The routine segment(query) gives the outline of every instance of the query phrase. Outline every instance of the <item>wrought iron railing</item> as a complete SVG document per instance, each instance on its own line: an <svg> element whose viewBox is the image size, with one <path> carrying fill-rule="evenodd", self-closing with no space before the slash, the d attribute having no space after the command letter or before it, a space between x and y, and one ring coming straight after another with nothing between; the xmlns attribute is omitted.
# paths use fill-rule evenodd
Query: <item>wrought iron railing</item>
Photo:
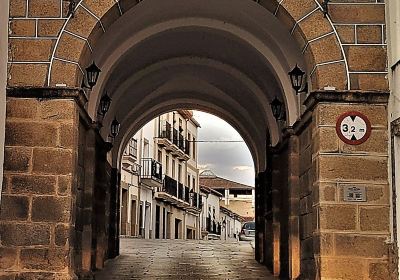
<svg viewBox="0 0 400 280"><path fill-rule="evenodd" d="M172 131L173 131L173 145L174 143L177 147L179 144L179 138L178 134L179 136L178 130L174 128Z"/></svg>
<svg viewBox="0 0 400 280"><path fill-rule="evenodd" d="M185 141L185 148L184 150L185 154L190 155L190 142L187 138Z"/></svg>
<svg viewBox="0 0 400 280"><path fill-rule="evenodd" d="M219 223L215 223L217 222L211 220L211 217L207 217L206 221L207 231L210 233L220 235L221 233L221 225Z"/></svg>
<svg viewBox="0 0 400 280"><path fill-rule="evenodd" d="M183 188L185 189L184 198L185 202L190 203L190 189L187 187Z"/></svg>
<svg viewBox="0 0 400 280"><path fill-rule="evenodd" d="M165 176L164 180L163 191L173 196L177 197L177 181L172 178L168 176Z"/></svg>
<svg viewBox="0 0 400 280"><path fill-rule="evenodd" d="M179 134L178 137L178 146L183 152L185 148L185 139L183 135L181 134Z"/></svg>
<svg viewBox="0 0 400 280"><path fill-rule="evenodd" d="M178 199L184 200L184 187L182 183L178 183Z"/></svg>
<svg viewBox="0 0 400 280"><path fill-rule="evenodd" d="M161 183L162 179L162 164L157 161L151 158L144 158L142 159L141 176L143 178L148 178L160 181Z"/></svg>
<svg viewBox="0 0 400 280"><path fill-rule="evenodd" d="M161 125L160 123L161 128L159 133L160 133L159 137L161 138L165 138L171 141L172 141L172 128L171 124L167 121L163 121Z"/></svg>

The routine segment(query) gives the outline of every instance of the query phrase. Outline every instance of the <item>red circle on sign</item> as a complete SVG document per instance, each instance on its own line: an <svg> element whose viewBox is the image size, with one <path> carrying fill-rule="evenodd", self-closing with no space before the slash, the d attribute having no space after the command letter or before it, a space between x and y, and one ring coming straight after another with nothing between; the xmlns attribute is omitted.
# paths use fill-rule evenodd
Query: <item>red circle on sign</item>
<svg viewBox="0 0 400 280"><path fill-rule="evenodd" d="M363 114L357 111L348 111L350 112L346 112L339 116L336 123L336 131L339 138L345 143L351 145L359 145L363 143L370 137L371 133L371 124L368 118ZM346 117L358 117L362 119L365 123L366 125L366 132L364 136L362 138L354 140L346 138L342 133L341 129L341 125L343 121Z"/></svg>

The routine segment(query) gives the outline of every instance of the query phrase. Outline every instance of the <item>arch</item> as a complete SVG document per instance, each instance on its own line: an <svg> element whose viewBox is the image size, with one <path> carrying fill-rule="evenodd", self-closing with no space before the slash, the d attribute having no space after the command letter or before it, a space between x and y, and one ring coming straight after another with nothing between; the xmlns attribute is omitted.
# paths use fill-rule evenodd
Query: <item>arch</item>
<svg viewBox="0 0 400 280"><path fill-rule="evenodd" d="M267 78L272 81L277 81L278 85L270 89L269 97L262 93L267 90L259 87L249 73L216 58L190 57L180 54L175 58L168 57L163 60L145 64L136 72L120 71L125 73L124 79L113 94L116 99L129 96L128 91L132 84L154 72L184 65L194 67L201 65L217 71L227 73L230 77L246 86L254 97L255 103L259 103L264 110L257 110L265 114L259 117L268 121L265 125L269 128L272 143L276 144L281 134L269 108L269 103L274 95L281 94L286 106L289 126L296 122L301 112L299 101L293 93L287 73L296 62L307 69L313 89L320 89L326 86L334 86L338 89L349 88L347 64L338 36L330 19L324 17L318 1L312 0L295 1L287 0L278 2L262 1L237 1L233 4L249 8L256 18L275 18L282 30L275 30L270 22L260 22L252 31L249 25L254 24L248 20L222 18L217 9L213 10L215 2L210 1L208 10L205 8L197 14L189 13L187 7L191 7L196 2L176 0L168 2L156 0L148 0L135 3L124 1L110 1L100 4L95 1L83 0L77 4L74 16L67 19L58 37L51 59L48 75L48 85L65 84L69 86L81 86L85 66L95 58L103 72L95 89L89 94L88 113L95 120L100 95L109 87L110 81L117 77L111 76L133 48L137 48L166 34L192 28L198 32L205 30L223 37L231 38L247 45L248 50L258 54L269 68ZM163 16L166 6L178 3L181 11L171 12L170 16ZM128 32L124 22L125 18L131 19ZM220 1L217 7L225 7L229 1ZM103 47L110 42L119 42L110 48ZM153 20L134 21L142 16ZM241 110L241 104L235 102L236 109ZM283 30L288 31L286 35L277 34ZM109 124L111 117L106 117L105 124ZM63 70L63 75L57 74L61 66ZM294 44L284 36L291 37ZM243 107L243 111L252 111ZM229 100L229 93L224 97ZM246 121L251 124L251 117ZM126 111L129 116L135 115ZM183 89L175 88L178 92ZM127 118L130 122L135 120ZM120 39L124 35L128 37Z"/></svg>
<svg viewBox="0 0 400 280"><path fill-rule="evenodd" d="M350 89L350 83L346 58L335 28L330 19L323 16L322 9L318 1L312 0L295 1L291 0L277 1L259 1L246 1L247 6L257 5L275 16L291 35L298 44L304 56L313 89L320 89L326 86L334 86L338 89ZM76 7L74 18L69 17L65 23L58 37L51 59L48 75L48 85L63 84L70 86L80 86L84 69L91 59L96 42L108 31L111 26L119 20L121 16L133 11L138 15L142 6L153 1L156 7L160 2L149 0L136 2L128 1L107 1L100 5L95 1L81 0ZM287 69L282 69L281 77L283 80L283 74L287 75ZM64 75L58 74L62 66Z"/></svg>

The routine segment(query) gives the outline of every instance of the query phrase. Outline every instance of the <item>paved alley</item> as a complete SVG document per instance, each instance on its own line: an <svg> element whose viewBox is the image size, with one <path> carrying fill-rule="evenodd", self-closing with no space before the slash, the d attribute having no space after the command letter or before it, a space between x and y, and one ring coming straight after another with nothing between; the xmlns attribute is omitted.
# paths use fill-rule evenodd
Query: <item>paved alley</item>
<svg viewBox="0 0 400 280"><path fill-rule="evenodd" d="M135 279L185 279L189 280L200 279L264 279L271 280L276 278L272 277L266 268L255 261L253 255L253 250L248 242L241 242L204 241L194 240L153 240L131 239L121 239L121 255L115 259L107 262L105 269L96 274L96 280L111 280L116 279L120 280Z"/></svg>

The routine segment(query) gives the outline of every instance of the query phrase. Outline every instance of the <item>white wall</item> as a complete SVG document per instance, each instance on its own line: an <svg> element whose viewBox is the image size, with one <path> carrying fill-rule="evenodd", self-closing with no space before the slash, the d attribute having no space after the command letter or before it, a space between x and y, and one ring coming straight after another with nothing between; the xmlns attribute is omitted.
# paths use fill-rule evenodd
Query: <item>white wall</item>
<svg viewBox="0 0 400 280"><path fill-rule="evenodd" d="M1 192L3 176L4 150L5 124L6 100L7 73L8 47L8 32L9 10L9 0L1 0L0 3L0 202L1 200Z"/></svg>

